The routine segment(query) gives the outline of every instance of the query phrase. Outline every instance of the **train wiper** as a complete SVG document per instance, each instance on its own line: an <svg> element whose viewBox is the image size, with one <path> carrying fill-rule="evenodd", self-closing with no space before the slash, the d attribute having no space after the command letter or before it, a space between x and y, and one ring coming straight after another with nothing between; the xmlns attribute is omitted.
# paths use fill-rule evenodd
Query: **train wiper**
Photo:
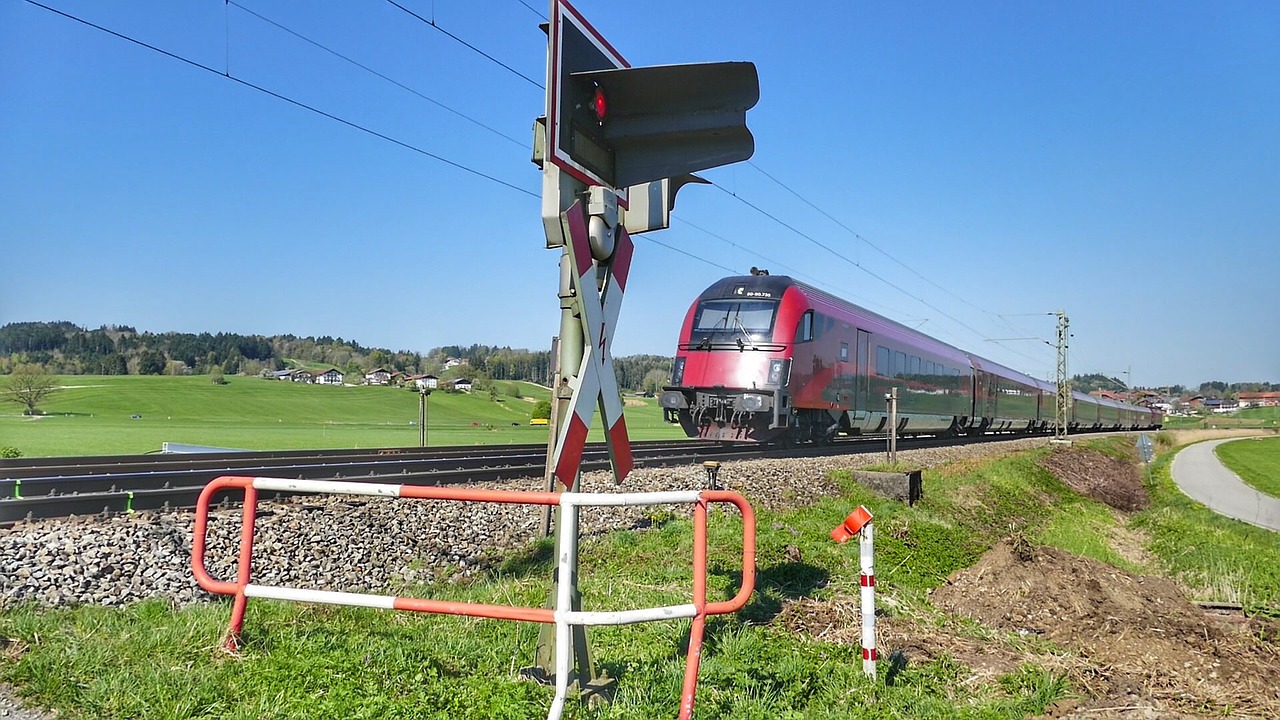
<svg viewBox="0 0 1280 720"><path fill-rule="evenodd" d="M743 336L747 338L747 343L753 351L757 350L753 340L738 317L736 315L734 319L737 327ZM736 338L736 340L739 351L744 350L744 344L741 338Z"/></svg>

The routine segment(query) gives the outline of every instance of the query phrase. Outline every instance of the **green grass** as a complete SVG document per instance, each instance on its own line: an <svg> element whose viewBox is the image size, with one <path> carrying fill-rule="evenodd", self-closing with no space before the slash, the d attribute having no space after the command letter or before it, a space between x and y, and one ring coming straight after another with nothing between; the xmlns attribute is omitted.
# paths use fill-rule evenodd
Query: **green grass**
<svg viewBox="0 0 1280 720"><path fill-rule="evenodd" d="M1162 426L1168 429L1280 428L1280 407L1260 407L1244 409L1232 415L1216 415L1184 417L1166 417Z"/></svg>
<svg viewBox="0 0 1280 720"><path fill-rule="evenodd" d="M1280 438L1271 437L1237 441L1220 445L1216 450L1219 459L1249 485L1259 491L1275 497L1280 497Z"/></svg>
<svg viewBox="0 0 1280 720"><path fill-rule="evenodd" d="M0 446L17 447L26 457L131 454L159 451L164 441L255 450L327 448L409 447L419 445L419 398L416 392L390 387L335 387L266 380L254 377L228 377L226 385L214 385L207 376L69 376L58 379L65 387L42 402L43 417L22 417L17 404L0 404ZM521 400L506 394L509 382L498 381L498 402L491 401L487 393L432 393L428 400L428 443L432 446L546 442L548 428L528 425L535 400L550 398L548 389L521 382ZM631 437L638 440L682 437L678 427L662 423L662 411L651 398L642 405L624 408ZM591 439L604 439L596 416Z"/></svg>
<svg viewBox="0 0 1280 720"><path fill-rule="evenodd" d="M1152 499L1152 508L1134 517L1130 527L1141 530L1151 538L1149 549L1162 560L1163 569L1180 580L1196 600L1240 603L1250 612L1280 616L1280 563L1275 562L1280 553L1280 540L1274 532L1222 516L1184 495L1172 481L1170 467L1174 452L1159 455L1150 468L1148 486Z"/></svg>
<svg viewBox="0 0 1280 720"><path fill-rule="evenodd" d="M1148 531L1157 561L1209 599L1236 598L1255 611L1280 612L1280 578L1274 534L1214 515L1175 491L1168 476L1169 453L1161 456L1151 471L1152 509L1134 516L1122 516L1069 490L1036 464L1046 449L983 461L970 461L925 471L926 497L914 507L874 497L845 473L836 473L844 496L777 513L758 507L758 592L738 616L711 618L702 664L695 718L1021 718L1042 713L1050 703L1078 690L1050 669L1029 664L998 678L978 679L948 655L929 662L914 658L891 686L883 683L887 662L875 684L862 677L859 649L789 633L773 622L789 601L804 597L820 600L858 594L857 546L832 544L827 534L858 503L875 507L877 588L885 614L911 613L952 572L970 565L997 539L1015 534L1123 565L1106 540L1110 531L1125 524ZM234 657L216 649L229 615L229 602L174 609L156 600L120 610L11 608L0 614L0 637L14 638L27 647L6 662L0 648L0 680L13 683L40 705L59 708L67 718L493 718L545 718L552 691L515 679L517 669L532 662L538 625L252 600L248 608L244 648ZM658 513L650 530L617 532L582 541L581 584L586 609L620 609L688 602L691 522L682 513ZM595 662L619 682L615 702L599 709L571 704L565 717L600 719L671 717L677 710L689 624L685 620L589 630ZM544 540L512 555L488 576L410 589L409 594L459 601L540 606L550 590L552 548ZM741 528L735 512L711 511L708 591L712 600L727 597L737 589ZM1124 438L1084 443L1115 454L1132 444ZM1022 641L973 626L974 637L1013 645ZM1231 579L1216 587L1202 581L1211 576Z"/></svg>

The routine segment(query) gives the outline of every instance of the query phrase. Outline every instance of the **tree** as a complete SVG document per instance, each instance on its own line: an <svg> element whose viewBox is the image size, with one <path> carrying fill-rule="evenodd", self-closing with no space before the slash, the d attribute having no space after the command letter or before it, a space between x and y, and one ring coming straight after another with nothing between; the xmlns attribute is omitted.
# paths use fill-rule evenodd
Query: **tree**
<svg viewBox="0 0 1280 720"><path fill-rule="evenodd" d="M163 352L146 350L142 352L139 358L139 375L160 375L164 373L167 361L166 357Z"/></svg>
<svg viewBox="0 0 1280 720"><path fill-rule="evenodd" d="M124 355L117 353L112 353L103 358L101 365L101 372L105 375L128 375L128 370L127 361Z"/></svg>
<svg viewBox="0 0 1280 720"><path fill-rule="evenodd" d="M640 389L649 397L655 396L670 380L671 374L670 370L664 370L659 368L655 368L646 373L643 379L642 384Z"/></svg>
<svg viewBox="0 0 1280 720"><path fill-rule="evenodd" d="M531 414L531 419L549 419L551 414L551 403L547 400L540 400L534 404Z"/></svg>
<svg viewBox="0 0 1280 720"><path fill-rule="evenodd" d="M37 415L37 405L45 398L57 390L56 379L42 367L34 364L18 364L10 375L6 384L6 394L10 400L26 405L25 415Z"/></svg>

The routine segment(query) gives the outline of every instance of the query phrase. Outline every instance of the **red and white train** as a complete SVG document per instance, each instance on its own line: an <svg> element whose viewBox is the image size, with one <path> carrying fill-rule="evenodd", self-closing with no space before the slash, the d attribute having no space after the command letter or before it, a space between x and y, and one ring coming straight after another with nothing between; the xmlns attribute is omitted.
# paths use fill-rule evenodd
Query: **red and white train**
<svg viewBox="0 0 1280 720"><path fill-rule="evenodd" d="M979 434L989 432L1047 432L1056 429L1056 384L1044 382L955 347L788 277L763 273L725 278L708 287L690 307L682 327L671 382L659 397L667 421L680 424L688 436L730 442L827 441L839 434L853 435L886 432L889 418L885 395L897 387L898 432L906 434ZM1163 415L1155 409L1074 393L1068 431L1160 428Z"/></svg>

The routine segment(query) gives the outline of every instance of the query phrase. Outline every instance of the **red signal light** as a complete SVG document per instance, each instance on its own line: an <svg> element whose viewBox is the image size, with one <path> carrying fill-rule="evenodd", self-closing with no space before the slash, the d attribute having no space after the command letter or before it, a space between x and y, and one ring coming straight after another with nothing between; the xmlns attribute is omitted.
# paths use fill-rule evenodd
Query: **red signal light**
<svg viewBox="0 0 1280 720"><path fill-rule="evenodd" d="M602 87L601 88L598 84L594 86L594 91L591 103L591 106L598 122L603 123L607 117L608 105L606 97Z"/></svg>

